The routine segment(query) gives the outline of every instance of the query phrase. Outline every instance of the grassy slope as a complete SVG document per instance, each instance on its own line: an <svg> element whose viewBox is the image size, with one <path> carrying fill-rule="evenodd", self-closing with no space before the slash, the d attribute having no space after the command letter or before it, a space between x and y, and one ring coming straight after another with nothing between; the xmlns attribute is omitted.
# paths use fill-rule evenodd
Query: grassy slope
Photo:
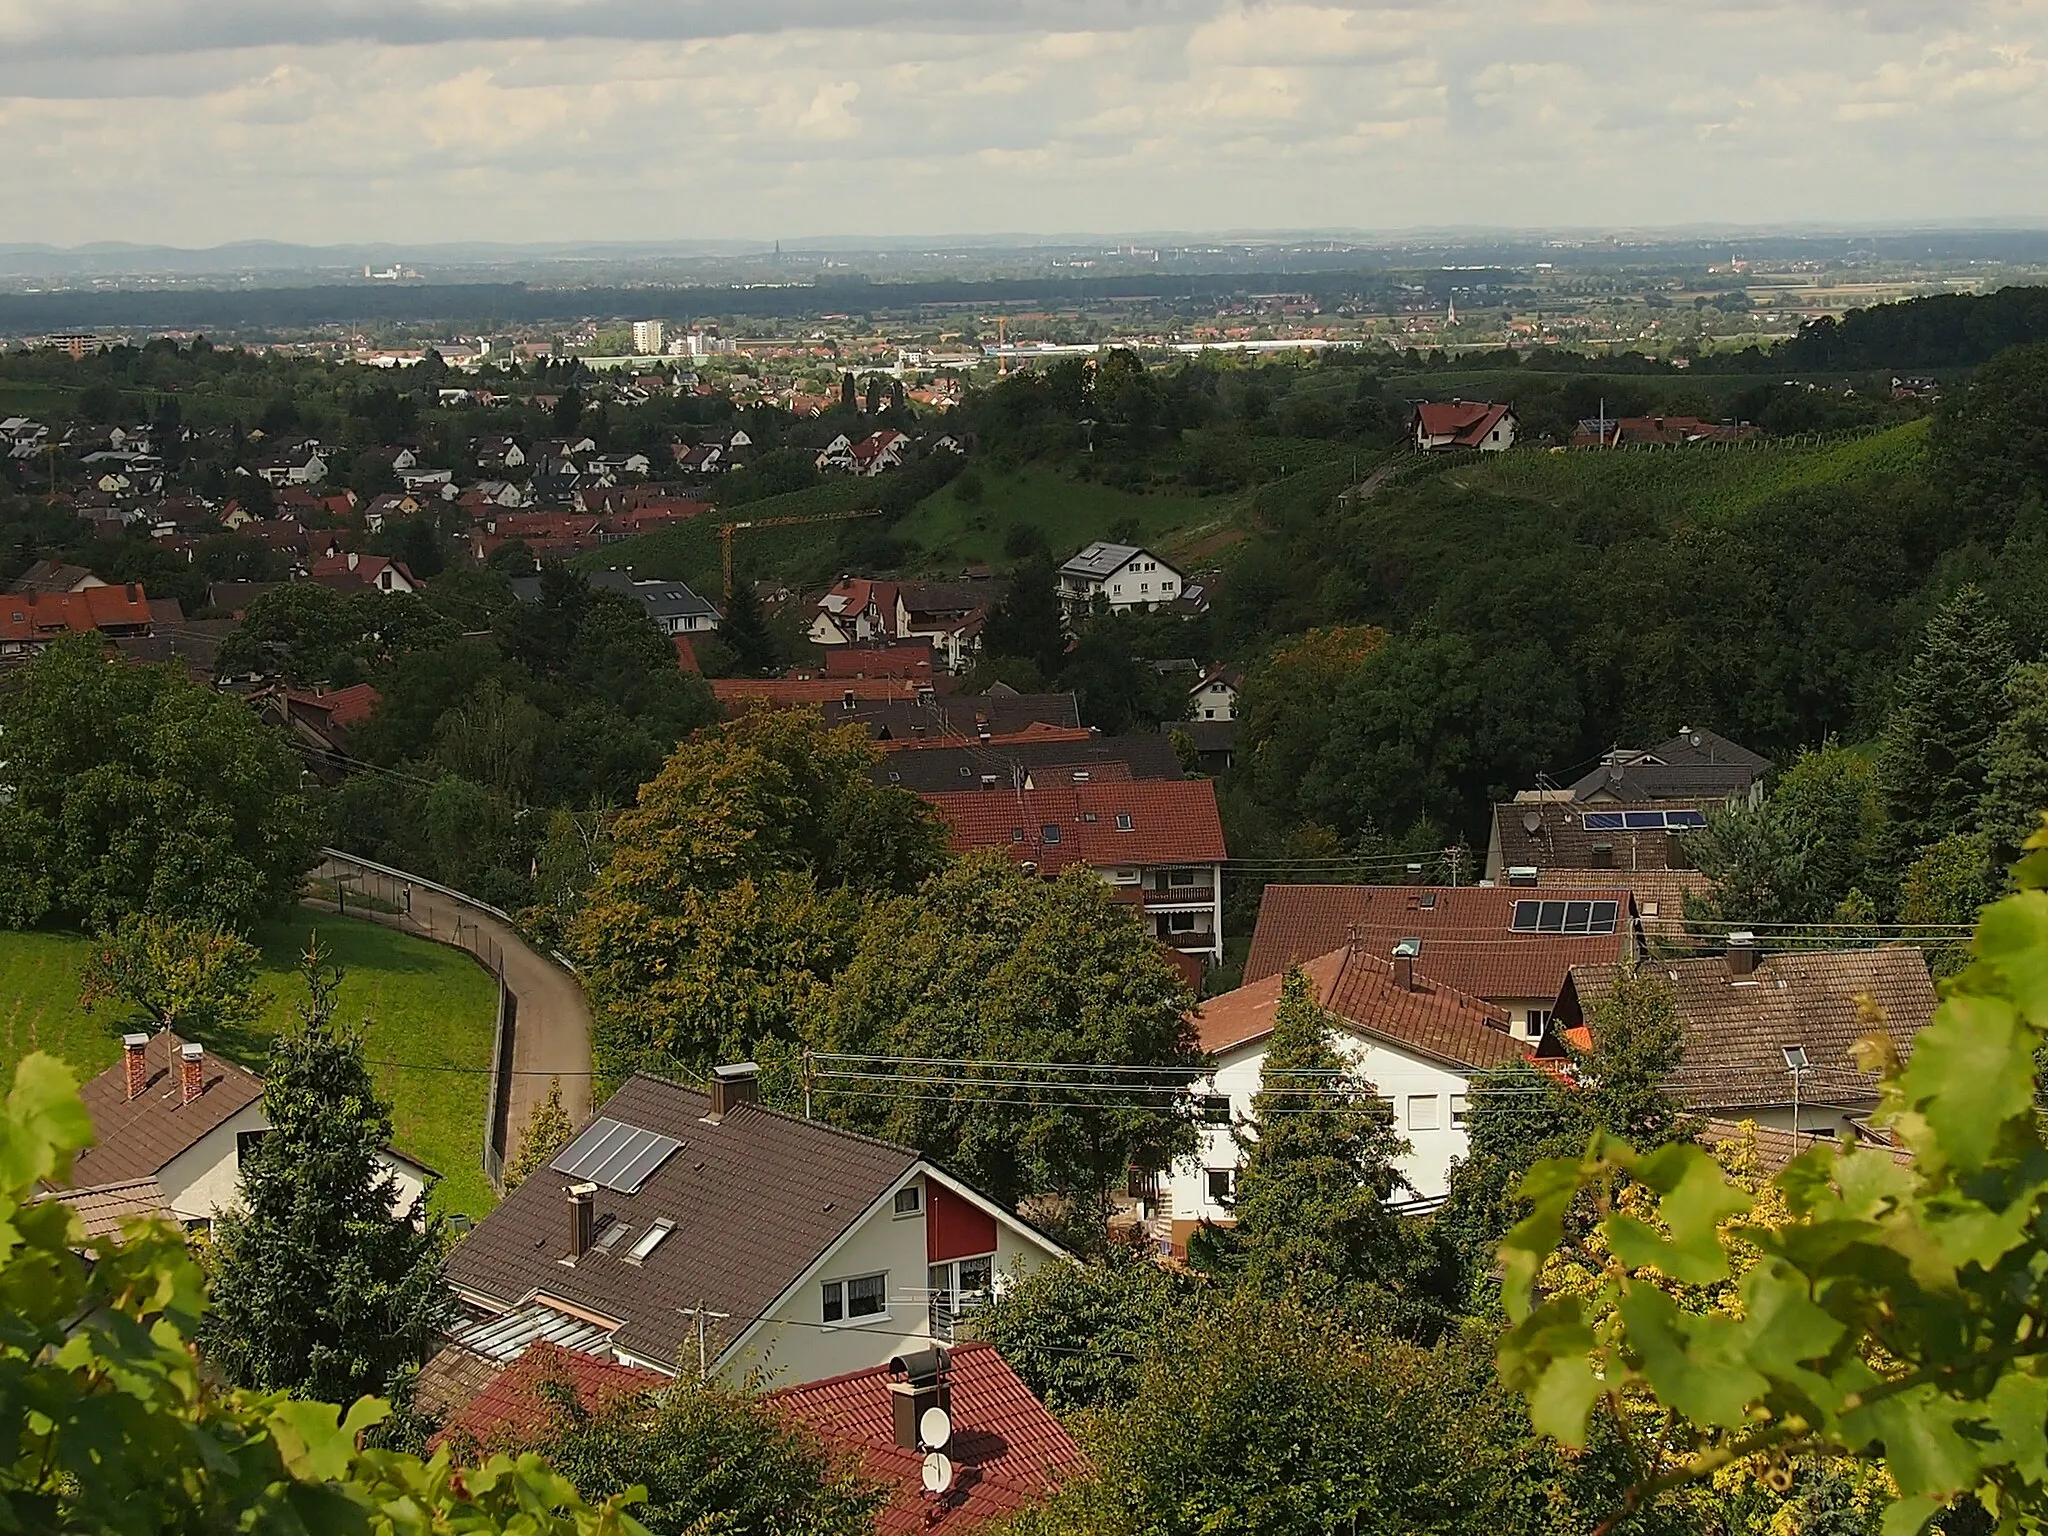
<svg viewBox="0 0 2048 1536"><path fill-rule="evenodd" d="M258 933L270 1002L258 1027L245 1035L206 1043L260 1072L270 1037L291 1020L304 992L296 976L297 957L316 924L322 946L346 972L339 1007L344 1019L371 1019L365 1048L380 1090L392 1103L396 1147L441 1171L438 1201L443 1210L481 1215L495 1203L480 1161L496 990L493 979L464 954L369 923L310 914L269 924ZM9 1075L18 1058L37 1048L59 1056L85 1076L114 1063L124 1020L111 1006L88 1018L78 1009L78 979L88 941L78 935L0 932L0 1065Z"/></svg>
<svg viewBox="0 0 2048 1536"><path fill-rule="evenodd" d="M976 502L961 501L954 482L924 500L892 531L919 547L925 568L942 571L973 562L998 565L1005 562L1004 538L1016 524L1037 527L1055 553L1062 557L1107 534L1111 526L1127 519L1136 523L1145 544L1159 544L1225 523L1232 512L1231 501L1187 495L1139 495L1066 478L1044 470L1028 468L1005 474L982 473L984 492Z"/></svg>

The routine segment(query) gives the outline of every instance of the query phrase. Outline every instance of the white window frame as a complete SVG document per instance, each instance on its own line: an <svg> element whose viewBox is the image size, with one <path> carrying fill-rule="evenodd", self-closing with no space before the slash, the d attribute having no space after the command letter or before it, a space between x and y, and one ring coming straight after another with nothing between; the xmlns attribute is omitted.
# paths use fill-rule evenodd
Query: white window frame
<svg viewBox="0 0 2048 1536"><path fill-rule="evenodd" d="M899 1219L917 1217L924 1214L924 1210L921 1187L916 1184L909 1184L895 1192L892 1203L892 1217ZM905 1196L909 1197L908 1204L905 1203Z"/></svg>
<svg viewBox="0 0 2048 1536"><path fill-rule="evenodd" d="M1468 1094L1454 1093L1450 1095L1450 1109L1451 1123L1454 1128L1463 1128L1469 1125L1470 1108Z"/></svg>
<svg viewBox="0 0 2048 1536"><path fill-rule="evenodd" d="M1412 1131L1435 1131L1441 1129L1440 1104L1441 1095L1433 1094L1412 1094L1407 1096L1406 1127Z"/></svg>
<svg viewBox="0 0 2048 1536"><path fill-rule="evenodd" d="M890 1320L888 1280L888 1271L882 1271L840 1277L822 1282L820 1296L822 1325L828 1329L853 1328ZM879 1281L882 1288L879 1310L856 1315L851 1314L853 1285L869 1281ZM831 1315L836 1307L837 1317Z"/></svg>
<svg viewBox="0 0 2048 1536"><path fill-rule="evenodd" d="M1205 1168L1203 1179L1203 1198L1207 1205L1228 1205L1235 1197L1238 1174L1236 1166ZM1215 1182L1220 1176L1226 1183L1227 1195L1219 1199L1215 1192Z"/></svg>

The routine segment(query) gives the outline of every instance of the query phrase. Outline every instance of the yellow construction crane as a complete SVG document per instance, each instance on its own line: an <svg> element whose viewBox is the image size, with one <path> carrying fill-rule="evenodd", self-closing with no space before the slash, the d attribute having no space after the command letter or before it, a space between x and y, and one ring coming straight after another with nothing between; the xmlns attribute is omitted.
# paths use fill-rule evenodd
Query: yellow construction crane
<svg viewBox="0 0 2048 1536"><path fill-rule="evenodd" d="M742 530L835 522L880 516L878 508L813 515L797 515L755 520L734 521L718 525L722 556L723 597L729 603L734 593L734 535Z"/></svg>

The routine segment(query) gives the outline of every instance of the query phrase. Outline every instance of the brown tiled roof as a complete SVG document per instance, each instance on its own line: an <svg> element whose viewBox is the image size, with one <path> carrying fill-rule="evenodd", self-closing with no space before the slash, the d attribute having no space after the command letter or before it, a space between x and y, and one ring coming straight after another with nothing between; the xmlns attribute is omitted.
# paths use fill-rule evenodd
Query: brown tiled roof
<svg viewBox="0 0 2048 1536"><path fill-rule="evenodd" d="M1631 959L1634 947L1629 892L1617 889L1586 891L1585 896L1618 901L1622 915L1615 934L1575 936L1513 932L1511 925L1514 903L1531 897L1527 888L1300 885L1267 885L1244 973L1248 981L1278 974L1289 962L1326 954L1355 936L1363 953L1385 958L1404 937L1423 940L1415 970L1460 992L1488 1001L1553 998L1573 966Z"/></svg>
<svg viewBox="0 0 2048 1536"><path fill-rule="evenodd" d="M1475 447L1484 441L1487 435L1512 409L1507 405L1473 401L1420 402L1415 410L1422 430L1429 437L1450 435L1458 445Z"/></svg>
<svg viewBox="0 0 2048 1536"><path fill-rule="evenodd" d="M817 1434L832 1448L854 1452L868 1476L894 1486L891 1499L875 1518L877 1536L921 1536L924 1532L958 1533L980 1528L1056 1491L1066 1479L1086 1469L1085 1458L1067 1431L1029 1390L990 1344L975 1342L957 1345L949 1353L950 1414L954 1431L945 1453L957 1472L953 1491L936 1503L926 1500L921 1484L922 1455L896 1446L888 1368L873 1368L770 1392L764 1401L783 1416Z"/></svg>
<svg viewBox="0 0 2048 1536"><path fill-rule="evenodd" d="M131 1101L126 1096L126 1062L119 1062L82 1086L79 1094L93 1121L95 1143L75 1158L72 1171L74 1188L93 1188L153 1177L176 1157L245 1108L262 1100L263 1084L253 1073L208 1051L203 1054L202 1091L190 1105L180 1101L178 1054L185 1041L167 1029L152 1034L144 1050L148 1075L143 1092Z"/></svg>
<svg viewBox="0 0 2048 1536"><path fill-rule="evenodd" d="M1690 939L1685 923L1684 897L1689 893L1702 894L1712 888L1711 879L1695 870L1622 870L1546 867L1539 870L1537 885L1538 890L1627 890L1635 899L1637 912L1646 939L1674 942Z"/></svg>
<svg viewBox="0 0 2048 1536"><path fill-rule="evenodd" d="M1035 789L923 794L947 823L954 850L999 848L1016 862L1033 862L1042 874L1052 875L1077 862L1094 868L1219 863L1227 857L1213 780L1177 780L1041 784Z"/></svg>
<svg viewBox="0 0 2048 1536"><path fill-rule="evenodd" d="M749 1104L709 1124L707 1094L659 1079L636 1075L598 1113L684 1142L631 1196L600 1186L594 1212L599 1233L608 1222L625 1222L629 1229L612 1254L593 1249L572 1266L561 1262L567 1252L569 1178L546 1168L533 1174L454 1249L447 1264L448 1279L459 1289L500 1306L513 1306L538 1292L619 1324L613 1343L643 1361L674 1361L687 1336L694 1347L695 1323L675 1310L684 1303L731 1315L714 1329L721 1349L768 1309L792 1282L918 1162L916 1152ZM672 1233L640 1264L624 1257L632 1244L659 1217L674 1223Z"/></svg>
<svg viewBox="0 0 2048 1536"><path fill-rule="evenodd" d="M1802 1133L1795 1139L1790 1130L1760 1125L1753 1121L1737 1121L1721 1118L1708 1118L1701 1132L1701 1141L1710 1146L1754 1140L1759 1171L1766 1176L1776 1176L1796 1157L1808 1151L1820 1138ZM1888 1145L1878 1138L1859 1134L1859 1145L1889 1152L1894 1161L1903 1166L1912 1164L1914 1154L1906 1147Z"/></svg>
<svg viewBox="0 0 2048 1536"><path fill-rule="evenodd" d="M1396 985L1391 961L1341 948L1301 965L1321 1006L1354 1031L1456 1066L1487 1069L1526 1059L1529 1050L1507 1034L1508 1017L1503 1011L1417 972L1410 987ZM1269 976L1202 1003L1196 1020L1203 1049L1214 1054L1257 1040L1271 1032L1285 973Z"/></svg>
<svg viewBox="0 0 2048 1536"><path fill-rule="evenodd" d="M971 745L931 746L919 751L889 754L872 772L877 782L895 784L918 793L980 790L983 777L993 775L1001 788L1011 788L1020 774L1042 785L1071 782L1078 771L1093 780L1180 780L1186 776L1167 736L1136 734L986 747Z"/></svg>
<svg viewBox="0 0 2048 1536"><path fill-rule="evenodd" d="M1507 802L1494 805L1495 838L1501 853L1501 869L1494 876L1504 881L1506 869L1563 867L1589 869L1602 867L1597 861L1610 858L1615 874L1645 870L1659 871L1690 866L1680 835L1667 831L1588 831L1581 822L1586 811L1600 808L1559 801L1531 802ZM1654 810L1705 810L1714 800L1693 798L1656 802ZM1539 825L1531 832L1527 823L1532 816Z"/></svg>
<svg viewBox="0 0 2048 1536"><path fill-rule="evenodd" d="M975 695L942 696L926 703L899 701L857 701L855 710L843 710L836 700L828 706L833 724L861 724L874 739L945 739L956 743L974 741L983 727L996 736L1014 735L1034 724L1081 728L1076 694L1023 694L1006 690Z"/></svg>
<svg viewBox="0 0 2048 1536"><path fill-rule="evenodd" d="M413 1402L418 1412L432 1423L443 1424L470 1404L506 1367L501 1363L459 1344L449 1344L442 1348L423 1365L414 1383Z"/></svg>
<svg viewBox="0 0 2048 1536"><path fill-rule="evenodd" d="M1903 1058L1930 1017L1937 1002L1923 955L1914 947L1890 946L1850 951L1762 956L1749 978L1735 976L1726 956L1648 962L1648 971L1671 985L1683 1034L1683 1057L1668 1086L1685 1103L1701 1109L1744 1109L1790 1104L1793 1080L1783 1057L1784 1046L1803 1046L1810 1066L1799 1089L1803 1102L1853 1104L1875 1096L1875 1079L1854 1067L1850 1047L1870 1031L1859 1016L1858 999L1869 996L1884 1014L1884 1029ZM1613 986L1618 966L1575 966L1558 1005L1558 1025L1568 1028L1588 1020Z"/></svg>
<svg viewBox="0 0 2048 1536"><path fill-rule="evenodd" d="M133 1217L168 1217L171 1213L158 1181L152 1176L92 1188L63 1190L43 1197L60 1200L71 1207L80 1217L88 1238L118 1233L125 1219Z"/></svg>

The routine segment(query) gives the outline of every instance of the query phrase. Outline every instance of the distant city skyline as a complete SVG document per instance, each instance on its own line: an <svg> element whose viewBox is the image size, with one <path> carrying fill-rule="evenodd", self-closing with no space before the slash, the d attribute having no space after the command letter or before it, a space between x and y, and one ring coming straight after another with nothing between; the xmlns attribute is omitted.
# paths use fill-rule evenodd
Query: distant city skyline
<svg viewBox="0 0 2048 1536"><path fill-rule="evenodd" d="M589 0L568 6L533 0L102 0L86 7L0 0L0 244L123 241L194 248L255 239L310 244L829 239L1156 230L1340 231L2035 224L2048 214L2048 0L1731 0L1713 8L1667 0L1480 0L1453 6L1394 0L1248 6L1220 0L1041 0L1002 7L956 0Z"/></svg>

